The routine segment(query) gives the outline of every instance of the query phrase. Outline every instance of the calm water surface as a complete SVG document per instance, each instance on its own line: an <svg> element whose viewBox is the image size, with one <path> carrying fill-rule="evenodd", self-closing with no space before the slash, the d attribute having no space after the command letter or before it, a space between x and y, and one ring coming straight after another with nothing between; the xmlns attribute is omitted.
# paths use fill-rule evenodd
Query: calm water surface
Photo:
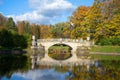
<svg viewBox="0 0 120 80"><path fill-rule="evenodd" d="M51 66L53 67L48 66L36 65L37 66L33 69L31 69L31 63L29 58L25 56L21 55L11 55L7 56L4 55L0 56L0 80L120 80L120 61L114 61L116 60L110 61L95 61L97 62L93 65L90 65L89 69L85 66L75 66L67 67L69 66L64 67L56 66Z"/></svg>
<svg viewBox="0 0 120 80"><path fill-rule="evenodd" d="M55 69L53 68L49 69L42 69L44 70L41 69L29 70L26 72L15 72L10 76L12 77L8 78L5 76L0 79L3 80L66 80L66 78L69 74L70 73L66 72L63 73L55 71Z"/></svg>

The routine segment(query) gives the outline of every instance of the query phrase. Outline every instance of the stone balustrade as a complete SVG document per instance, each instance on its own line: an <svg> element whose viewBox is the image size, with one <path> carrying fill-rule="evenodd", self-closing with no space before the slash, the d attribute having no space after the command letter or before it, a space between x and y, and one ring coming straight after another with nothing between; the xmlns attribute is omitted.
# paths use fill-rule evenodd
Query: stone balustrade
<svg viewBox="0 0 120 80"><path fill-rule="evenodd" d="M84 43L88 41L89 40L83 40L82 38L80 39L68 39L64 38L60 38L58 39L37 39L37 42L69 42L80 43Z"/></svg>

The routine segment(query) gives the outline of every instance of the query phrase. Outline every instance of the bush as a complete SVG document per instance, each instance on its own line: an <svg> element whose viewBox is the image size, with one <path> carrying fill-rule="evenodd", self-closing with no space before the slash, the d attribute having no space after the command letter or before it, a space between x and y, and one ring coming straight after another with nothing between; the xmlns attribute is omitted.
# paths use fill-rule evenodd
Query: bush
<svg viewBox="0 0 120 80"><path fill-rule="evenodd" d="M103 38L105 39L102 39L96 42L97 45L103 45L101 46L106 45L112 45L111 39L107 38Z"/></svg>
<svg viewBox="0 0 120 80"><path fill-rule="evenodd" d="M101 39L95 43L98 45L103 45L101 46L106 45L110 45L117 46L115 45L120 46L120 38L116 36L111 38L105 38Z"/></svg>
<svg viewBox="0 0 120 80"><path fill-rule="evenodd" d="M0 48L12 49L15 48L26 48L27 46L27 42L25 37L21 35L20 35L17 33L13 33L4 29L0 31Z"/></svg>
<svg viewBox="0 0 120 80"><path fill-rule="evenodd" d="M8 48L13 47L12 34L8 31L4 29L1 31L0 32L0 45L1 47L5 47Z"/></svg>
<svg viewBox="0 0 120 80"><path fill-rule="evenodd" d="M112 45L119 45L120 47L120 38L115 36L116 37L112 37L111 39Z"/></svg>

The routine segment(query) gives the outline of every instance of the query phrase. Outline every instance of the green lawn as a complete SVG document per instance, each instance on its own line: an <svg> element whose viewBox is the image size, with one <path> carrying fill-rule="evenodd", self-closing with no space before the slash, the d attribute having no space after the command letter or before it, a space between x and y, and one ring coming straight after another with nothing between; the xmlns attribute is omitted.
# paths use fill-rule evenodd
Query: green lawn
<svg viewBox="0 0 120 80"><path fill-rule="evenodd" d="M114 55L110 55L98 54L91 54L91 59L95 59L96 61L96 59L101 60L120 60L120 56Z"/></svg>
<svg viewBox="0 0 120 80"><path fill-rule="evenodd" d="M92 47L91 48L91 52L107 52L110 53L108 52L113 53L120 53L120 46L94 46Z"/></svg>

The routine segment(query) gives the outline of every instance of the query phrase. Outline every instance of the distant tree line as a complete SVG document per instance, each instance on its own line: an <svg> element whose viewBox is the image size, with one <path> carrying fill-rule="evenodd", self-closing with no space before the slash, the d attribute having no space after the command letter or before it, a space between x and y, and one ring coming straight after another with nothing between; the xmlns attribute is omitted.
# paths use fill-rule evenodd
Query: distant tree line
<svg viewBox="0 0 120 80"><path fill-rule="evenodd" d="M95 44L104 45L120 45L120 4L119 6L120 2L119 0L95 0L93 5L88 7L86 6L80 6L75 10L71 16L69 16L69 21L65 22L57 23L53 25L49 24L51 25L39 24L40 25L33 23L31 25L29 21L19 21L15 23L12 18L13 17L7 18L0 14L0 28L1 32L0 32L1 34L3 29L4 31L4 29L8 31L9 35L11 34L15 36L15 35L23 36L27 43L27 47L31 45L31 36L34 35L39 39L39 38L43 39L54 38L69 38L80 39L80 38L87 39L85 38L89 36L91 41L92 40L93 40L97 43ZM2 46L1 43L0 41L0 46ZM18 41L13 40L15 41L14 43ZM2 36L0 39L3 38ZM18 43L21 44L21 42ZM15 38L17 37L13 37Z"/></svg>

